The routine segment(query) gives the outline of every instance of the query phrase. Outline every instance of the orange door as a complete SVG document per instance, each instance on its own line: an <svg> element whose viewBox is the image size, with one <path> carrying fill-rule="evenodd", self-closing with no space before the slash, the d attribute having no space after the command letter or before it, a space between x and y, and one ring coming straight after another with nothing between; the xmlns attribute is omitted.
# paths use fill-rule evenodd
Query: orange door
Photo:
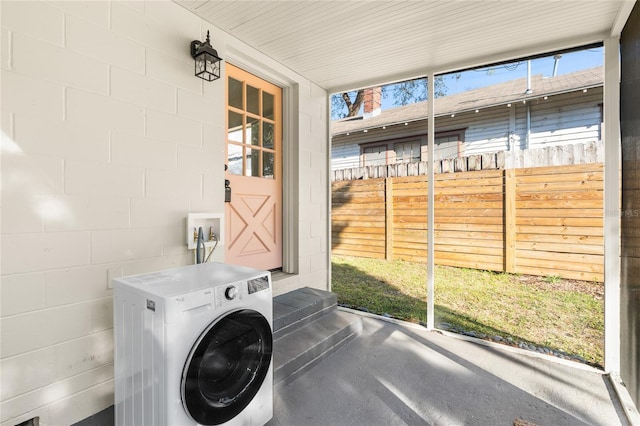
<svg viewBox="0 0 640 426"><path fill-rule="evenodd" d="M226 67L227 81L227 123L226 128L228 169L226 175L230 189L230 202L226 202L226 250L226 262L265 270L282 268L282 164L281 160L282 134L281 112L282 89L228 63Z"/></svg>

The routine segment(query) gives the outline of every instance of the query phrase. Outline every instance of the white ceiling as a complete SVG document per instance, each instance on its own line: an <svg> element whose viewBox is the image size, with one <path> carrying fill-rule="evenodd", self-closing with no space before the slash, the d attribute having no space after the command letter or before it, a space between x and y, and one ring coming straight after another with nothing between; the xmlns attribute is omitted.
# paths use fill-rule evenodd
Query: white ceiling
<svg viewBox="0 0 640 426"><path fill-rule="evenodd" d="M250 45L331 92L380 84L434 72L448 71L600 41L620 33L636 0L348 0L286 1L278 0L239 1L203 0L174 0L209 22Z"/></svg>

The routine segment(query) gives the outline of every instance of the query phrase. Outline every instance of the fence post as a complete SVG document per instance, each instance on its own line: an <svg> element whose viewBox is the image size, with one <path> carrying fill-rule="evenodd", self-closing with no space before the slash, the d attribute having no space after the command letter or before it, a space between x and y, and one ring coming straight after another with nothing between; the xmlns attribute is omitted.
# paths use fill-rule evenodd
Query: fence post
<svg viewBox="0 0 640 426"><path fill-rule="evenodd" d="M386 260L389 261L393 260L393 178L386 178L385 181L385 240L386 244L385 248Z"/></svg>
<svg viewBox="0 0 640 426"><path fill-rule="evenodd" d="M516 189L515 168L504 169L504 271L508 273L516 273L516 205L515 201Z"/></svg>

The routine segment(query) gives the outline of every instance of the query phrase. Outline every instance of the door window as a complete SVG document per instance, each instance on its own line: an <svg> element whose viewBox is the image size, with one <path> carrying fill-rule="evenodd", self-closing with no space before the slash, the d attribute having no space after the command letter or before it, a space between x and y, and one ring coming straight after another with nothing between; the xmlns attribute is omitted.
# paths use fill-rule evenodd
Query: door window
<svg viewBox="0 0 640 426"><path fill-rule="evenodd" d="M229 77L228 90L228 118L227 149L229 173L239 175L270 179L274 179L274 171L277 166L276 161L276 144L274 138L274 131L276 124L274 95L258 87L254 87L246 82Z"/></svg>

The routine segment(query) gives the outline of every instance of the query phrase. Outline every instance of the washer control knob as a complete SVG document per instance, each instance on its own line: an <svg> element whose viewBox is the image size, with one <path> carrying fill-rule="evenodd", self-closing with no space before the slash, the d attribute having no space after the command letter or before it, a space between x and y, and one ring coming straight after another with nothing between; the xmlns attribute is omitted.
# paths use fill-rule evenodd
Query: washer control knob
<svg viewBox="0 0 640 426"><path fill-rule="evenodd" d="M225 296L227 300L234 300L237 294L237 288L234 286L228 286L225 290Z"/></svg>

